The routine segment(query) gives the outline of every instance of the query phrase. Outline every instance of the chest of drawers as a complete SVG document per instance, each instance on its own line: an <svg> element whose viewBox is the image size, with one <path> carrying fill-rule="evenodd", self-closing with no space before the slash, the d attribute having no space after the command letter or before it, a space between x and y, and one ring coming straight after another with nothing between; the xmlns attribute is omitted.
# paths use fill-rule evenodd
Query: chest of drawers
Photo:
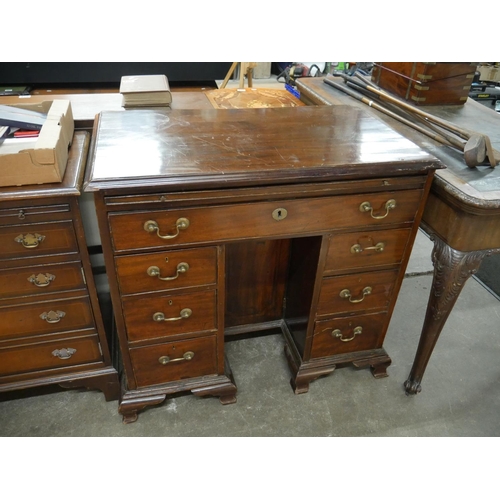
<svg viewBox="0 0 500 500"><path fill-rule="evenodd" d="M342 365L371 366L375 377L384 376L391 360L383 348L384 337L396 299L437 161L378 121L350 107L253 110L157 111L103 112L96 122L85 189L95 192L96 208L125 374L119 409L126 423L136 420L139 409L162 402L168 394L184 392L217 396L223 404L236 402L236 384L224 354L225 336L279 328L283 333L285 352L292 375L291 384L296 393L307 392L310 382Z"/></svg>
<svg viewBox="0 0 500 500"><path fill-rule="evenodd" d="M112 364L86 245L78 202L89 145L89 134L78 131L74 137L63 183L0 189L0 392L52 384L68 387L82 386L102 390L107 400L117 399L120 391L117 372Z"/></svg>

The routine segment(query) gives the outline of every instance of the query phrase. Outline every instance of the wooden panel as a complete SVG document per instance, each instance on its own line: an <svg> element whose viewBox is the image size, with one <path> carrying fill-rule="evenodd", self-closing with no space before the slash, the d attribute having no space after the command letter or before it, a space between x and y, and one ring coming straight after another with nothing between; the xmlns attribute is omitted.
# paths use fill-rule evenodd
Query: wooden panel
<svg viewBox="0 0 500 500"><path fill-rule="evenodd" d="M226 327L267 322L282 318L290 240L276 240L272 241L246 242L226 245L226 296L225 323Z"/></svg>
<svg viewBox="0 0 500 500"><path fill-rule="evenodd" d="M40 335L65 331L85 329L86 328L94 328L94 321L88 297L83 297L77 299L63 300L31 303L19 306L0 308L0 339L19 338L34 335ZM63 312L59 320L49 317L45 320L42 316L51 312Z"/></svg>
<svg viewBox="0 0 500 500"><path fill-rule="evenodd" d="M400 230L367 231L330 236L329 247L325 268L325 273L330 273L365 267L389 265L400 263L411 231L410 229L398 229Z"/></svg>
<svg viewBox="0 0 500 500"><path fill-rule="evenodd" d="M49 255L55 253L76 253L78 249L75 233L71 222L61 222L59 223L36 224L12 226L8 226L0 228L0 259L9 259L27 257L35 257ZM25 247L21 242L15 240L25 238L26 240L27 235L40 235L38 243L34 247L30 248Z"/></svg>
<svg viewBox="0 0 500 500"><path fill-rule="evenodd" d="M49 264L34 266L7 269L0 272L0 299L2 299L51 293L76 289L86 289L82 270L82 266L80 262L71 262L62 264Z"/></svg>
<svg viewBox="0 0 500 500"><path fill-rule="evenodd" d="M323 279L317 310L318 316L324 315L357 312L374 309L385 308L389 305L390 300L395 281L398 275L398 270L393 271L388 271L365 273L328 278ZM351 295L351 300L361 302L352 302L347 298L341 298L340 293L344 290L348 290ZM363 290L368 287L371 287L371 293L363 296Z"/></svg>
<svg viewBox="0 0 500 500"><path fill-rule="evenodd" d="M115 262L121 291L123 295L152 291L157 291L190 287L194 286L216 284L217 260L216 247L160 252L122 257L116 257ZM153 276L148 274L148 270L152 266L159 268L160 276ZM178 273L177 268L182 262L189 266L187 271ZM159 279L176 276L179 278L169 280Z"/></svg>
<svg viewBox="0 0 500 500"><path fill-rule="evenodd" d="M37 370L68 367L88 363L102 361L102 356L99 349L99 344L97 335L85 337L80 337L28 345L20 347L4 349L0 348L0 375L7 375L17 373L24 373ZM63 358L54 355L58 351ZM43 372L39 376L44 376ZM75 352L68 351L73 349Z"/></svg>
<svg viewBox="0 0 500 500"><path fill-rule="evenodd" d="M315 327L311 354L311 358L315 358L329 356L346 353L381 348L385 332L384 326L387 321L387 314L382 313L376 314L337 318L332 320L316 322ZM335 336L338 332L341 336Z"/></svg>
<svg viewBox="0 0 500 500"><path fill-rule="evenodd" d="M199 339L161 344L145 347L130 349L130 355L137 385L142 387L174 381L187 378L216 374L216 340L215 335ZM171 361L165 364L160 363L160 358L169 356ZM188 360L182 357L189 352L194 353L192 359Z"/></svg>
<svg viewBox="0 0 500 500"><path fill-rule="evenodd" d="M157 294L144 297L131 296L123 299L123 309L129 341L135 341L169 336L204 331L212 331L217 328L216 315L216 291L211 291L175 294ZM153 316L158 312L163 314L165 318L180 318L182 309L189 309L193 312L189 317L170 321L154 321Z"/></svg>
<svg viewBox="0 0 500 500"><path fill-rule="evenodd" d="M372 226L413 221L422 194L420 190L394 192L370 193L361 195L299 200L282 200L278 202L267 202L203 208L188 208L180 210L110 214L109 219L114 247L118 251L146 248L167 247L205 242L240 240L249 238L282 237L289 235L313 234L346 227ZM160 235L165 236L178 234L175 238L163 239L158 236L156 231L150 232L146 231L144 225L151 220L157 223ZM189 227L176 231L176 221L182 218L189 219ZM373 209L373 214L361 211L359 206L368 201ZM391 210L386 210L385 205L389 200L395 200L396 206ZM281 214L281 220L275 220L272 214Z"/></svg>

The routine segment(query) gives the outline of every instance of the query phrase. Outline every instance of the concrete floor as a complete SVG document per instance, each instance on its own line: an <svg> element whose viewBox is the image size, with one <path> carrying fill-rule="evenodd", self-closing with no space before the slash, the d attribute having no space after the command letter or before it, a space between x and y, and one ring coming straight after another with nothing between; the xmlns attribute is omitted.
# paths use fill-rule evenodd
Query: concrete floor
<svg viewBox="0 0 500 500"><path fill-rule="evenodd" d="M341 368L331 375L312 382L308 394L295 395L289 383L290 375L283 351L283 343L280 334L227 342L227 353L238 387L238 403L222 407L217 398L200 398L186 394L168 399L162 405L149 408L141 413L136 423L124 425L117 411L117 402L106 402L99 391L68 390L0 401L0 436L86 436L211 436L252 437L283 436L499 436L500 390L500 320L500 304L497 298L473 278L468 281L443 331L427 369L419 395L407 397L404 392L403 384L411 368L419 337L432 278L430 257L431 243L423 233L419 232L384 345L393 361L388 370L389 377L375 380L368 369Z"/></svg>

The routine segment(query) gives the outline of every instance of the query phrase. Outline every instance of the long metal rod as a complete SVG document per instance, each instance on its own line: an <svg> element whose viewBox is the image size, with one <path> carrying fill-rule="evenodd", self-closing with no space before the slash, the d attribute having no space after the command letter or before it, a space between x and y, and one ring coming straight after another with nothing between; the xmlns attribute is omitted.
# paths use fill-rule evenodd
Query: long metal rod
<svg viewBox="0 0 500 500"><path fill-rule="evenodd" d="M415 114L418 114L427 120L457 134L464 139L469 139L472 134L473 133L469 131L456 126L448 121L441 119L422 110L393 97L385 92L373 87L342 73L334 73L334 76L342 77L345 80L359 85L369 91L381 97L382 99L394 104Z"/></svg>
<svg viewBox="0 0 500 500"><path fill-rule="evenodd" d="M333 87L344 92L345 93L371 107L409 126L442 144L450 147L454 147L462 151L464 148L464 144L453 144L445 138L400 116L377 103L369 99L348 87L340 84L330 79L326 78L325 77L324 82Z"/></svg>
<svg viewBox="0 0 500 500"><path fill-rule="evenodd" d="M396 119L404 119L406 118L399 113L405 113L410 119L407 118L404 123L410 126L417 125L413 120L417 120L422 123L427 127L426 131L418 130L424 133L430 129L440 136L445 139L453 146L464 152L465 142L452 133L426 120L418 114L413 114L408 110L404 110L393 104L386 101L385 100L384 105L394 112L397 111L393 117ZM381 101L380 97L351 82L345 82L347 86L352 88L358 92L371 100L375 99L379 100L379 106ZM441 142L433 136L431 137Z"/></svg>

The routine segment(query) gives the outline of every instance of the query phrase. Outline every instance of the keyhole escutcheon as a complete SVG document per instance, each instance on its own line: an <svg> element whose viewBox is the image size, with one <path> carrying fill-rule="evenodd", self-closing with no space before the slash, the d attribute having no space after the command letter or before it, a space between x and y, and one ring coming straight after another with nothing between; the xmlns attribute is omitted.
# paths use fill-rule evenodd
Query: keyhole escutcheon
<svg viewBox="0 0 500 500"><path fill-rule="evenodd" d="M272 213L273 220L280 221L286 218L287 216L287 210L284 208L276 208Z"/></svg>

